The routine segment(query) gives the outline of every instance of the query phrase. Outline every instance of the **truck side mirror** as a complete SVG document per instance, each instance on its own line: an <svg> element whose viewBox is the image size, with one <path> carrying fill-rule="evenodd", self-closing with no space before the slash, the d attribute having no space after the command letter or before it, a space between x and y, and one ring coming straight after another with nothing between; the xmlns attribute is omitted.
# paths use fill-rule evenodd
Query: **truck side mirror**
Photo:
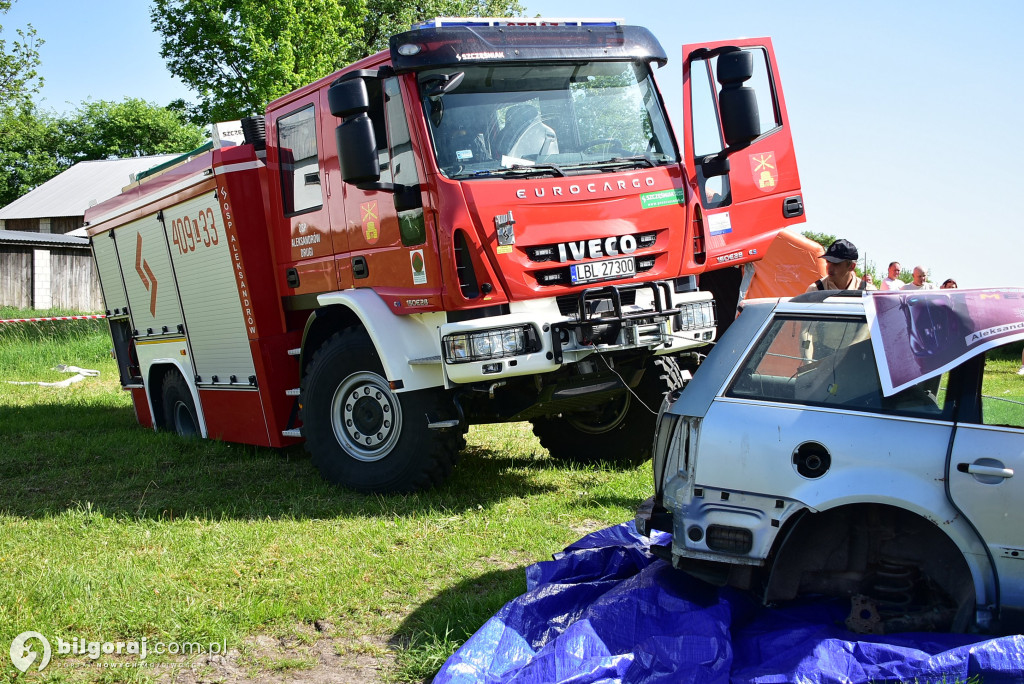
<svg viewBox="0 0 1024 684"><path fill-rule="evenodd" d="M380 171L376 138L373 123L368 114L370 107L368 91L365 79L356 77L333 83L328 90L328 101L331 112L334 116L345 119L336 129L336 143L342 180L347 183L354 184L373 183L380 180Z"/></svg>
<svg viewBox="0 0 1024 684"><path fill-rule="evenodd" d="M335 83L328 89L328 102L333 116L343 118L356 114L368 112L370 107L368 93L365 81L361 78L351 78L351 79Z"/></svg>
<svg viewBox="0 0 1024 684"><path fill-rule="evenodd" d="M758 106L755 89L742 85L753 76L753 56L749 51L733 50L718 56L716 77L721 87L719 102L723 131L728 149L746 147L761 134Z"/></svg>
<svg viewBox="0 0 1024 684"><path fill-rule="evenodd" d="M348 118L336 128L336 144L338 149L340 170L343 182L353 184L374 183L380 181L380 167L377 152L377 146L373 124L367 113L363 112Z"/></svg>

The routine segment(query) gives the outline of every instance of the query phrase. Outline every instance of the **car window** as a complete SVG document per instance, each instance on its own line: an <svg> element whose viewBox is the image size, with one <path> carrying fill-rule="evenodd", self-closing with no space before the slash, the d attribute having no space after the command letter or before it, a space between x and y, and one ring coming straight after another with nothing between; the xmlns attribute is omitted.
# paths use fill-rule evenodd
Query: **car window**
<svg viewBox="0 0 1024 684"><path fill-rule="evenodd" d="M889 397L883 397L867 324L863 319L839 318L823 319L795 319L777 318L768 328L742 366L725 395L730 397L829 406L847 409L939 417L942 413L945 384L943 378L932 378Z"/></svg>
<svg viewBox="0 0 1024 684"><path fill-rule="evenodd" d="M981 392L981 414L982 424L1024 428L1024 378L1016 373L1020 367L1019 355L1015 350L1011 356L1001 349L996 349L988 352L985 356L984 371Z"/></svg>

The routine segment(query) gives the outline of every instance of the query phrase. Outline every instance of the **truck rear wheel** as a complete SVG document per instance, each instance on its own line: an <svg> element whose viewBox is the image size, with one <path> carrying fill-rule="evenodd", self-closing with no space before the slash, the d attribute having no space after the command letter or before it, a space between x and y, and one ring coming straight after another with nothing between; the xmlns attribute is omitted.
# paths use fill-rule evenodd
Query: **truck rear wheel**
<svg viewBox="0 0 1024 684"><path fill-rule="evenodd" d="M446 479L465 444L465 428L429 429L427 413L437 413L443 397L439 390L422 390L397 394L391 390L374 344L363 331L351 329L334 335L315 353L305 373L301 395L303 434L314 464L327 481L361 491L384 492L421 490L439 484Z"/></svg>
<svg viewBox="0 0 1024 684"><path fill-rule="evenodd" d="M564 461L584 464L608 462L636 465L650 459L658 410L665 394L682 386L685 382L678 363L674 358L663 356L650 359L642 379L634 390L637 396L625 391L614 399L591 409L532 420L534 433L553 458Z"/></svg>
<svg viewBox="0 0 1024 684"><path fill-rule="evenodd" d="M195 437L201 435L195 404L189 388L181 374L176 370L169 370L164 376L162 383L162 404L164 416L164 425L167 429L172 430L182 437Z"/></svg>

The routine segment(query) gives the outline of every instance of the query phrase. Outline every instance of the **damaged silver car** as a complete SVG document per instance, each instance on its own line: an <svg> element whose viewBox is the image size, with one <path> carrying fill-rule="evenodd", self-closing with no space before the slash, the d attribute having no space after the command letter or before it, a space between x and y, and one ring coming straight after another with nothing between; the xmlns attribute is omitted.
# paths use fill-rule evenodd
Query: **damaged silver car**
<svg viewBox="0 0 1024 684"><path fill-rule="evenodd" d="M1024 337L1024 289L913 292L814 292L791 299L750 301L685 387L666 397L659 416L653 458L655 493L637 512L637 528L647 535L654 529L672 532L672 545L654 549L677 567L711 582L754 591L768 604L817 594L850 599L849 629L871 633L931 630L1008 632L1024 629L1024 380L1011 371L984 372L996 354Z"/></svg>

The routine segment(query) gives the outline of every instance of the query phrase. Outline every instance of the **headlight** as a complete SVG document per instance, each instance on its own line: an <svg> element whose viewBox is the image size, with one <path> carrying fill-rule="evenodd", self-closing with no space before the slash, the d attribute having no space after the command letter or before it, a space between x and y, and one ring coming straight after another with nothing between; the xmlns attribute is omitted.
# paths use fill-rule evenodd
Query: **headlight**
<svg viewBox="0 0 1024 684"><path fill-rule="evenodd" d="M524 325L477 332L448 335L443 340L447 363L460 363L509 357L540 350L539 340L532 326Z"/></svg>
<svg viewBox="0 0 1024 684"><path fill-rule="evenodd" d="M714 327L716 319L714 301L705 301L703 302L686 304L681 307L681 311L677 318L677 327L678 331L698 330L706 328Z"/></svg>

